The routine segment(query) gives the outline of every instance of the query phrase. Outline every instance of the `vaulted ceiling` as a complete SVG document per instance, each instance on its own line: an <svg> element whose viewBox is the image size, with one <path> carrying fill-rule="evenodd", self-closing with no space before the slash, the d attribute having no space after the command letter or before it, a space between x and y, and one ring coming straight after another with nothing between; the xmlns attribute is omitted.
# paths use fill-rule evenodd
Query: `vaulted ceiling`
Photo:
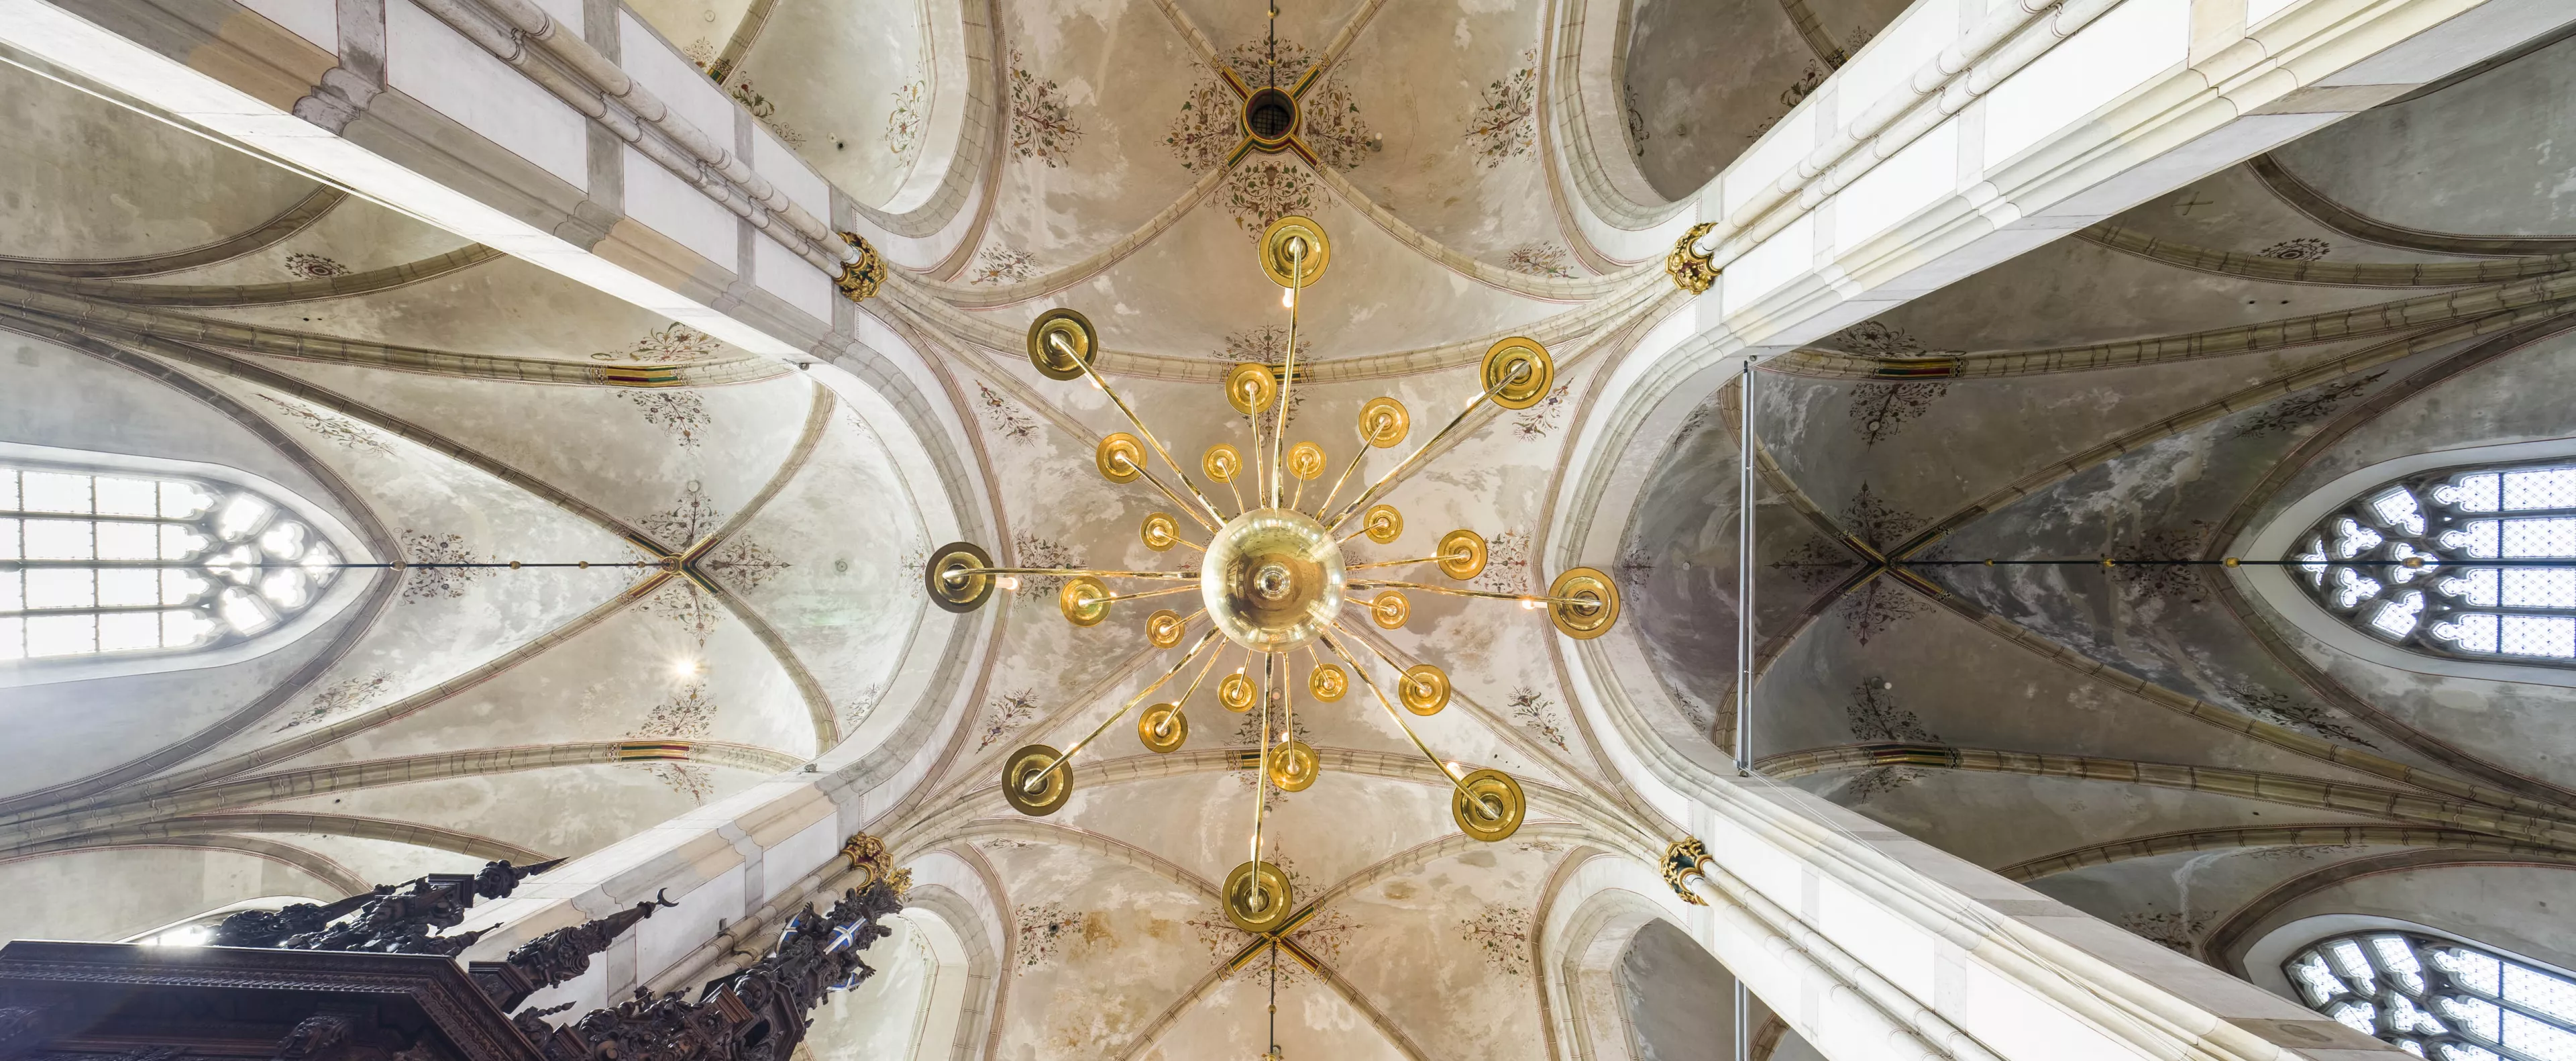
<svg viewBox="0 0 2576 1061"><path fill-rule="evenodd" d="M233 463L314 498L390 558L653 560L711 540L700 580L631 570L377 573L364 604L297 645L223 668L10 689L0 721L41 720L0 790L0 889L31 899L0 915L0 934L123 936L240 897L331 892L497 857L581 855L909 720L876 713L925 624L921 503L870 423L816 373L753 357L559 277L19 70L0 68L0 101L29 133L0 166L0 324L19 364L7 440ZM2542 130L2566 128L2576 44L2561 44L2327 129L1769 364L1760 377L1755 753L1765 771L2185 952L2227 964L2255 934L2385 867L2449 873L2426 852L2553 866L2576 849L2501 853L2474 822L2502 805L2554 822L2576 820L2559 685L2436 678L2339 654L2223 577L2148 569L1921 567L1900 579L1874 558L2214 556L2323 481L2401 452L2565 435L2563 305L2537 304L2516 344L2427 332L2498 312L2475 301L2385 327L2227 345L2227 329L2295 320L2365 321L2391 301L2487 290L2441 270L2474 262L2557 275L2576 213ZM1342 463L1363 401L1398 396L1424 439L1475 391L1475 363L1495 336L1538 335L1556 355L1558 390L1528 412L1485 411L1398 492L1406 537L1351 546L1358 561L1410 557L1452 526L1494 543L1482 590L1544 589L1538 551L1586 393L1679 297L1654 261L1615 261L1563 219L1570 148L1541 115L1561 9L1464 1L1285 5L1276 19L1279 78L1325 69L1303 101L1318 165L1261 153L1229 167L1235 102L1217 67L1260 84L1274 73L1261 7L1200 1L990 5L654 0L633 8L837 185L899 230L966 234L865 307L936 362L971 436L998 555L1030 566L1171 567L1137 532L1167 500L1092 477L1093 444L1127 422L1100 391L1041 378L1020 351L1031 318L1070 305L1100 326L1109 378L1181 460L1251 435L1214 386L1234 362L1278 359L1287 313L1253 263L1253 234L1281 212L1313 215L1334 237L1332 272L1301 306L1297 355L1315 364L1287 426ZM1226 968L1253 941L1218 913L1214 887L1241 857L1257 796L1237 756L1260 722L1198 702L1189 749L1155 757L1125 724L1105 731L1063 815L1017 817L991 783L1012 748L1074 742L1168 665L1126 605L1099 627L1068 627L1042 577L997 600L991 646L940 771L885 835L969 864L1006 907L996 1057L1244 1057L1263 1046L1270 967ZM1558 636L1517 607L1418 595L1406 627L1364 637L1395 660L1446 667L1458 698L1414 727L1443 759L1506 768L1534 790L1533 822L1496 846L1459 840L1438 777L1365 695L1298 706L1294 726L1325 755L1317 787L1274 797L1266 824L1301 896L1323 900L1278 981L1281 1040L1295 1057L1541 1056L1527 945L1557 874L1584 838L1650 820L1572 708ZM1685 200L1900 11L1893 0L1649 0L1625 7L1611 78L1626 134L1586 158L1648 210ZM1670 442L1616 565L1655 723L1722 751L1733 743L1735 416L1726 391ZM2448 799L2450 823L2244 793L2255 777ZM161 256L262 231L205 262L77 282L67 261ZM2447 912L2576 955L2541 907ZM678 387L618 386L594 368L675 367ZM1634 1018L1640 1035L1696 1036L1663 1002ZM79 307L113 307L131 327L82 334ZM1930 358L1955 374L1894 380L1879 369ZM687 758L635 758L654 739L691 741ZM135 881L107 904L80 883ZM2347 266L2426 265L2411 278ZM2501 255L2472 236L2525 237Z"/></svg>

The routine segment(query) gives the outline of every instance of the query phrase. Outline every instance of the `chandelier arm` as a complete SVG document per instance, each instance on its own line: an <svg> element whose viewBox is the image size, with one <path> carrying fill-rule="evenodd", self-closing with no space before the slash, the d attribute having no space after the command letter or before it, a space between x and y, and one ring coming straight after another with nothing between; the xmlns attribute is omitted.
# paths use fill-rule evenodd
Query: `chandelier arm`
<svg viewBox="0 0 2576 1061"><path fill-rule="evenodd" d="M1350 664L1353 670L1370 689L1387 714L1414 744L1453 785L1462 797L1472 801L1476 798L1466 790L1460 776L1444 761L1434 754L1404 720L1367 672L1365 667L1356 660L1332 637L1319 635L1320 639L1337 655ZM1336 625L1327 625L1336 632L1344 632Z"/></svg>
<svg viewBox="0 0 2576 1061"><path fill-rule="evenodd" d="M1089 360L1077 357L1072 359L1080 366L1084 374L1102 393L1108 397L1142 437L1164 461L1210 516L1215 516L1221 523L1224 518L1179 465L1173 460L1164 446L1130 407L1092 366Z"/></svg>
<svg viewBox="0 0 2576 1061"><path fill-rule="evenodd" d="M1409 565L1434 562L1447 558L1443 554L1425 557L1395 560L1389 560L1345 565L1344 571L1349 571Z"/></svg>
<svg viewBox="0 0 2576 1061"><path fill-rule="evenodd" d="M1529 371L1526 366L1515 364L1512 372L1474 397L1438 432L1339 511L1324 525L1328 531L1336 528L1353 514L1361 510L1396 480L1408 472L1436 446L1460 426L1484 402L1507 387L1517 383Z"/></svg>
<svg viewBox="0 0 2576 1061"><path fill-rule="evenodd" d="M1222 650L1208 653L1207 661L1181 698L1173 702L1176 707L1184 705L1193 697L1222 655ZM1205 613L1203 609L1184 620L1184 625Z"/></svg>
<svg viewBox="0 0 2576 1061"><path fill-rule="evenodd" d="M1247 510L1243 502L1239 489L1233 479L1228 479L1227 483L1234 502L1237 516ZM1256 449L1257 445L1258 430L1256 422Z"/></svg>
<svg viewBox="0 0 2576 1061"><path fill-rule="evenodd" d="M1463 597L1520 601L1526 603L1550 603L1582 606L1598 604L1588 598L1566 598L1460 589L1400 580L1353 580L1348 585L1353 589L1384 588L1412 589L1441 594Z"/></svg>
<svg viewBox="0 0 2576 1061"><path fill-rule="evenodd" d="M1099 599L1104 602L1144 599L1182 593L1198 592L1198 587L1194 585L1187 585L1126 594L1113 594Z"/></svg>
<svg viewBox="0 0 2576 1061"><path fill-rule="evenodd" d="M1220 633L1213 627L1185 656L1162 675L1133 697L1086 736L1060 754L1043 769L1032 772L1020 782L1024 792L1033 793L1044 789L1046 778L1074 756L1147 697L1151 695L1182 669Z"/></svg>
<svg viewBox="0 0 2576 1061"><path fill-rule="evenodd" d="M1255 772L1255 811L1249 862L1254 864L1256 877L1261 863L1262 835L1268 795L1268 776L1267 763L1269 743L1269 700L1270 656L1264 653L1265 671L1263 696L1259 707L1262 719L1260 751L1253 768Z"/></svg>
<svg viewBox="0 0 2576 1061"><path fill-rule="evenodd" d="M1357 450L1331 488L1319 504L1316 515L1320 516L1331 509L1332 503L1364 458L1370 448L1365 436L1362 436Z"/></svg>
<svg viewBox="0 0 2576 1061"><path fill-rule="evenodd" d="M952 573L960 577L984 574L1025 574L1059 576L1080 576L1193 580L1200 578L1197 571L1133 571L1062 568L983 567L957 569Z"/></svg>
<svg viewBox="0 0 2576 1061"><path fill-rule="evenodd" d="M1301 249L1303 242L1300 237L1290 236L1292 284L1288 298L1290 320L1286 348L1284 352L1280 394L1278 400L1278 420L1272 437L1271 464L1267 481L1269 506L1277 507L1281 491L1281 448L1284 443L1285 421L1289 413L1294 377L1297 329L1303 282L1302 267L1305 255Z"/></svg>
<svg viewBox="0 0 2576 1061"><path fill-rule="evenodd" d="M1141 476L1174 504L1192 517L1205 530L1211 533L1218 531L1223 519L1220 514L1218 523L1211 523L1207 515L1203 515L1199 509L1180 497L1147 467L1134 466ZM1215 514L1212 504L1208 509L1210 514ZM1125 462L1121 453L1120 464Z"/></svg>

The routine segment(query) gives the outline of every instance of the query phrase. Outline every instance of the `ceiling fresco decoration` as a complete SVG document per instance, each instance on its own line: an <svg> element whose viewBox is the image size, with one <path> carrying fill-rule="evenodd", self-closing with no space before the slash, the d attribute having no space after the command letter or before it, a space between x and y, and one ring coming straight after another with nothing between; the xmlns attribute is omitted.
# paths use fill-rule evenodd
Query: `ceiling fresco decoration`
<svg viewBox="0 0 2576 1061"><path fill-rule="evenodd" d="M1709 1005L1735 981L1672 925L1639 928L1576 965L1551 935L1581 865L1682 834L1586 705L1606 680L1655 734L1713 764L1747 745L1750 800L1828 800L2168 950L2311 1003L2360 1033L2511 1054L2488 1010L2557 1028L2564 1015L2471 982L2483 965L2576 966L2576 727L2566 381L2576 370L2576 199L2550 146L2576 117L2576 42L2561 41L2353 117L1766 361L1680 418L1595 567L1561 562L1573 458L1599 432L1627 355L1697 306L1661 258L1617 259L1577 217L1584 171L1670 218L1904 13L1898 0L1642 0L1626 5L1088 0L1085 4L632 0L603 8L638 48L660 37L752 116L742 141L806 160L848 213L920 242L835 327L920 362L916 394L752 352L385 207L7 66L0 106L35 116L1 171L0 363L14 367L0 442L220 465L273 484L350 533L327 588L349 598L274 649L189 669L7 684L0 725L45 719L0 786L1 935L124 939L226 906L518 860L592 856L845 761L906 786L861 823L904 861L952 874L875 951L885 970L824 1013L801 1049L812 1059L1546 1058L1699 1056L1740 1032L1759 1061L1821 1058L1783 1015ZM2365 929L2280 944L2291 925L2359 910L2442 929ZM1582 19L1617 37L1603 65L1568 51ZM1598 109L1607 139L1569 142L1568 102Z"/></svg>

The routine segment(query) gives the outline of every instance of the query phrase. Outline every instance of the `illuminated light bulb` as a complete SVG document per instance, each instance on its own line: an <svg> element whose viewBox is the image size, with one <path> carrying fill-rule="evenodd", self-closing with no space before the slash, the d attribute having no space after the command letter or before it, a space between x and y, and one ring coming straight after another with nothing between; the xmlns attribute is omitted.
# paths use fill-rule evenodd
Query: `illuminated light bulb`
<svg viewBox="0 0 2576 1061"><path fill-rule="evenodd" d="M678 660L673 665L673 673L677 676L685 677L697 674L699 670L699 662L692 660Z"/></svg>
<svg viewBox="0 0 2576 1061"><path fill-rule="evenodd" d="M1007 591L1015 591L1020 588L1020 580L1015 576L1003 576L996 580L998 588Z"/></svg>
<svg viewBox="0 0 2576 1061"><path fill-rule="evenodd" d="M1281 303L1284 308L1294 308L1295 292L1294 288L1283 287L1283 291Z"/></svg>
<svg viewBox="0 0 2576 1061"><path fill-rule="evenodd" d="M1520 601L1520 607L1524 610L1538 610L1544 607L1545 602L1543 600L1531 598L1525 598Z"/></svg>

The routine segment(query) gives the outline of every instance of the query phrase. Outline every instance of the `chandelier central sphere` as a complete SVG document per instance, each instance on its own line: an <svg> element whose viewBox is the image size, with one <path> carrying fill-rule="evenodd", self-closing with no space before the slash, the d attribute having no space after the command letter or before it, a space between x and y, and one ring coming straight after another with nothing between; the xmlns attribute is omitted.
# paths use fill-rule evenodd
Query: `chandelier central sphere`
<svg viewBox="0 0 2576 1061"><path fill-rule="evenodd" d="M1220 527L1204 551L1199 580L1202 604L1218 629L1236 646L1259 652L1285 652L1311 643L1338 615L1344 603L1345 575L1340 545L1319 522L1299 511L1261 507L1235 517Z"/></svg>

